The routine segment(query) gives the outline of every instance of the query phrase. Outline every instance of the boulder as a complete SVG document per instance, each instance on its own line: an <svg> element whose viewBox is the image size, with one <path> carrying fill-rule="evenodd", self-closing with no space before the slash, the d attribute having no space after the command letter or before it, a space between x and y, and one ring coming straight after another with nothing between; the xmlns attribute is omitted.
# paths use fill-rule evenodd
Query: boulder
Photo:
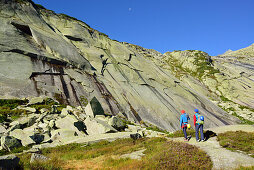
<svg viewBox="0 0 254 170"><path fill-rule="evenodd" d="M7 129L7 133L8 133L16 129L20 129L21 128L21 124L19 122L15 121L14 121L10 123L10 128Z"/></svg>
<svg viewBox="0 0 254 170"><path fill-rule="evenodd" d="M77 132L72 130L66 129L59 129L51 131L51 140L54 141L60 141L74 138L74 137L78 136Z"/></svg>
<svg viewBox="0 0 254 170"><path fill-rule="evenodd" d="M83 130L80 122L74 115L67 115L66 117L62 118L59 119L55 121L55 126L60 129L68 129L74 131L76 131L79 135L83 134L79 131L85 131L85 126L83 126Z"/></svg>
<svg viewBox="0 0 254 170"><path fill-rule="evenodd" d="M20 129L15 129L15 130L10 132L10 136L11 136L17 139L21 140L21 142L23 146L27 146L32 144L36 144L36 142L29 136L33 134L24 133L26 132Z"/></svg>
<svg viewBox="0 0 254 170"><path fill-rule="evenodd" d="M43 141L40 143L48 143L52 141L50 135L48 133L44 133L43 135L44 137L43 136Z"/></svg>
<svg viewBox="0 0 254 170"><path fill-rule="evenodd" d="M16 169L18 166L20 160L17 156L13 155L7 155L5 156L0 156L0 168L1 170Z"/></svg>
<svg viewBox="0 0 254 170"><path fill-rule="evenodd" d="M21 147L22 145L20 141L21 140L19 140L16 138L12 136L2 136L1 139L1 146L3 146L3 148L6 147L8 147L4 149L8 149L8 148L10 149L18 147Z"/></svg>
<svg viewBox="0 0 254 170"><path fill-rule="evenodd" d="M33 125L36 121L39 116L38 114L30 114L30 115L22 117L16 120L20 125L22 129L23 128L28 127Z"/></svg>
<svg viewBox="0 0 254 170"><path fill-rule="evenodd" d="M53 114L57 114L58 113L57 106L56 105L52 105L51 108L51 113Z"/></svg>
<svg viewBox="0 0 254 170"><path fill-rule="evenodd" d="M49 130L49 128L48 123L39 123L38 126L41 130L42 128L42 132L48 132Z"/></svg>
<svg viewBox="0 0 254 170"><path fill-rule="evenodd" d="M43 103L44 102L44 98L40 97L34 97L30 99L29 98L29 102L28 105L39 104Z"/></svg>
<svg viewBox="0 0 254 170"><path fill-rule="evenodd" d="M88 104L85 108L85 111L86 115L93 117L95 117L97 115L105 115L104 112L104 111L101 105L97 99L98 98L94 97L93 98Z"/></svg>
<svg viewBox="0 0 254 170"><path fill-rule="evenodd" d="M30 161L30 163L32 163L36 161L37 161L41 162L42 160L42 162L45 161L49 160L49 158L43 155L35 153L32 153Z"/></svg>
<svg viewBox="0 0 254 170"><path fill-rule="evenodd" d="M86 132L90 135L98 134L102 134L112 132L116 132L118 131L104 121L100 120L95 118L87 117L84 122L86 126Z"/></svg>
<svg viewBox="0 0 254 170"><path fill-rule="evenodd" d="M50 120L49 124L48 125L51 129L55 127L55 120Z"/></svg>
<svg viewBox="0 0 254 170"><path fill-rule="evenodd" d="M103 121L108 122L109 120L109 118L104 115L96 115L95 118Z"/></svg>
<svg viewBox="0 0 254 170"><path fill-rule="evenodd" d="M129 131L133 132L137 132L141 130L142 128L138 126L132 125L127 125L127 126L129 130Z"/></svg>
<svg viewBox="0 0 254 170"><path fill-rule="evenodd" d="M6 133L7 131L5 127L1 125L0 126L0 135Z"/></svg>
<svg viewBox="0 0 254 170"><path fill-rule="evenodd" d="M66 116L69 114L70 114L70 112L67 108L63 108L61 112L61 115Z"/></svg>
<svg viewBox="0 0 254 170"><path fill-rule="evenodd" d="M34 134L30 136L36 144L38 144L44 141L44 137L45 138L44 134Z"/></svg>
<svg viewBox="0 0 254 170"><path fill-rule="evenodd" d="M66 108L69 112L73 112L74 111L73 107L72 107L68 105Z"/></svg>
<svg viewBox="0 0 254 170"><path fill-rule="evenodd" d="M87 116L85 115L87 114L82 113L76 116L80 117L78 118L81 119L83 122L85 120Z"/></svg>
<svg viewBox="0 0 254 170"><path fill-rule="evenodd" d="M44 118L45 117L50 113L46 112L42 114L41 114L37 120L36 121L37 123L42 121Z"/></svg>
<svg viewBox="0 0 254 170"><path fill-rule="evenodd" d="M20 109L28 111L34 113L36 112L36 109L31 107L26 107L18 106L17 109Z"/></svg>
<svg viewBox="0 0 254 170"><path fill-rule="evenodd" d="M23 150L23 153L41 153L41 150L38 148L32 148L28 150Z"/></svg>
<svg viewBox="0 0 254 170"><path fill-rule="evenodd" d="M125 124L119 117L114 116L109 119L108 124L118 130L123 130L124 129L126 125Z"/></svg>
<svg viewBox="0 0 254 170"><path fill-rule="evenodd" d="M43 113L49 114L50 112L48 109L44 108L40 109L40 112Z"/></svg>
<svg viewBox="0 0 254 170"><path fill-rule="evenodd" d="M130 134L130 138L134 139L132 140L136 140L143 137L138 133L134 133L136 134Z"/></svg>

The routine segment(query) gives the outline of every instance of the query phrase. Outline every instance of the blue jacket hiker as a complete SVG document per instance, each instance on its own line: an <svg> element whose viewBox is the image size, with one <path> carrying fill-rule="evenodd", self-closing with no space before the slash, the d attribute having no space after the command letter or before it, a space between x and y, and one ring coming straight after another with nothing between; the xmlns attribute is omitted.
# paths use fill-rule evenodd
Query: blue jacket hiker
<svg viewBox="0 0 254 170"><path fill-rule="evenodd" d="M203 131L204 117L200 115L199 110L197 109L193 110L195 111L195 113L193 117L194 122L195 130L196 141L199 142L200 142L199 135L199 130L200 128L201 140L203 143L204 141L204 135Z"/></svg>
<svg viewBox="0 0 254 170"><path fill-rule="evenodd" d="M185 141L187 141L187 134L186 130L187 128L188 120L190 120L189 115L184 112L186 111L182 110L181 109L182 116L181 114L180 121L180 125L183 130L184 136Z"/></svg>

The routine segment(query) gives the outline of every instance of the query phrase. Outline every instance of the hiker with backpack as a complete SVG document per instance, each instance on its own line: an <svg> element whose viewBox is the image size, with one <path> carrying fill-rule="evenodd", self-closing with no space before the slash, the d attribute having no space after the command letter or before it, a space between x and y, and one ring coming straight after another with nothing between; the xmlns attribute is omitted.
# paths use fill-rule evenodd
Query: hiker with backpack
<svg viewBox="0 0 254 170"><path fill-rule="evenodd" d="M184 140L187 141L188 141L187 136L187 131L186 133L188 122L188 120L190 120L188 113L187 115L184 110L181 110L182 116L181 114L180 121L180 125L183 130L184 136Z"/></svg>
<svg viewBox="0 0 254 170"><path fill-rule="evenodd" d="M200 142L199 135L199 130L200 128L201 140L203 143L204 141L204 137L203 128L204 120L204 116L200 115L199 110L197 109L193 110L195 111L195 113L193 117L195 129L196 141L199 142Z"/></svg>

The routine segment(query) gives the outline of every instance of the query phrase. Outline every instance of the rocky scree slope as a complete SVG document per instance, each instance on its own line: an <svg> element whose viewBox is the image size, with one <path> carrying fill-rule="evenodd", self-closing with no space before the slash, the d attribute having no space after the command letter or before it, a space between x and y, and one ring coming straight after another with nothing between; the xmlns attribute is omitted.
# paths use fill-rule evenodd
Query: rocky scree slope
<svg viewBox="0 0 254 170"><path fill-rule="evenodd" d="M150 50L131 44L118 42L109 38L105 34L93 29L83 22L63 14L57 14L40 6L36 5L31 1L27 0L0 0L0 86L1 84L0 93L1 98L21 98L34 96L46 96L53 98L61 103L75 106L82 105L81 98L90 101L94 96L98 99L107 114L123 116L133 121L143 123L146 125L152 124L164 129L171 131L179 129L179 124L180 110L184 109L189 113L193 113L193 108L198 108L206 118L206 127L211 127L232 124L239 122L238 119L228 114L209 99L206 91L207 89L204 85L195 79L190 78L192 82L190 84L177 76L170 70L157 64L163 62L165 67L171 67L172 63L166 66L163 60L166 57L170 57L166 54L162 54L154 50ZM197 87L202 87L203 91L194 87L197 83Z"/></svg>

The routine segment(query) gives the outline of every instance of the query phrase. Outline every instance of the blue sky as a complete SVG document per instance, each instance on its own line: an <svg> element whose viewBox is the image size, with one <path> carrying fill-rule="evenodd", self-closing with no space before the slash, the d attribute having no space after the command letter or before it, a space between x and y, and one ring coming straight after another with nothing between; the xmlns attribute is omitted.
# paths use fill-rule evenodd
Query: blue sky
<svg viewBox="0 0 254 170"><path fill-rule="evenodd" d="M98 30L108 35L112 39L131 43L145 47L145 48L154 49L162 53L175 50L201 50L213 55L221 54L229 49L236 50L246 47L254 43L254 9L254 0L49 0L34 0L34 2L39 4L58 13L64 13L74 17L85 22L93 28Z"/></svg>

